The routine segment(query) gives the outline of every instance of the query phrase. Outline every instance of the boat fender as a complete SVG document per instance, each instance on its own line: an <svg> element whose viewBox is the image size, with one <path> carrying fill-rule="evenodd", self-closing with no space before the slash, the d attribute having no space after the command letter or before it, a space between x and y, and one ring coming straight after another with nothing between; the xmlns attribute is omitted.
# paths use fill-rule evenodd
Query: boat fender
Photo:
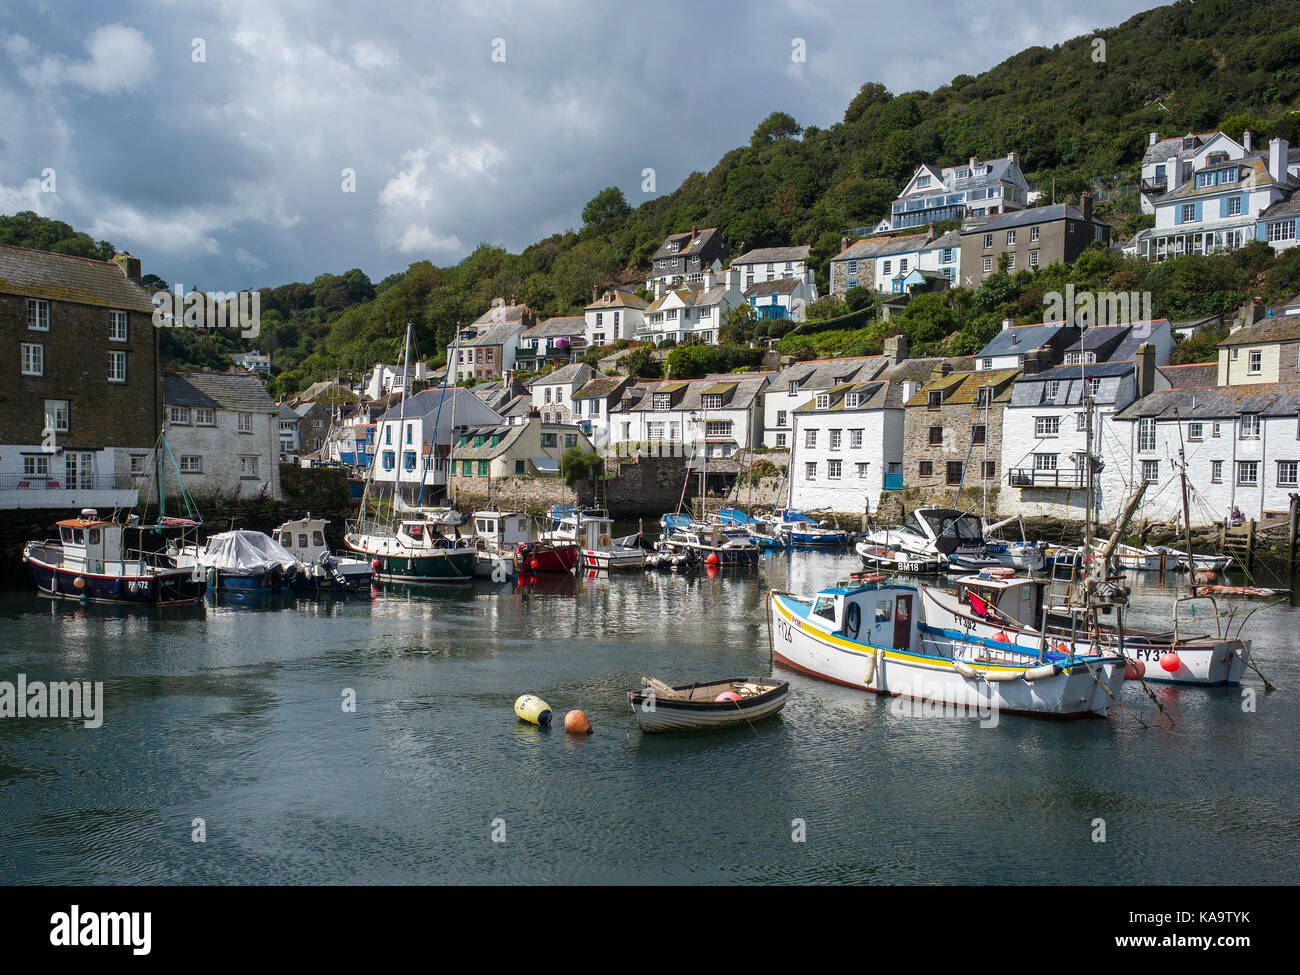
<svg viewBox="0 0 1300 975"><path fill-rule="evenodd" d="M83 590L86 584L84 577L80 576L74 577L73 584L77 590Z"/></svg>
<svg viewBox="0 0 1300 975"><path fill-rule="evenodd" d="M1125 680L1139 680L1145 676L1145 665L1141 660L1128 659L1125 666Z"/></svg>
<svg viewBox="0 0 1300 975"><path fill-rule="evenodd" d="M519 697L514 704L514 711L520 720L540 726L550 724L552 717L552 711L549 705L543 700L533 695L526 694Z"/></svg>
<svg viewBox="0 0 1300 975"><path fill-rule="evenodd" d="M959 674L968 679L978 679L980 675L970 664L960 660L953 660L953 667Z"/></svg>
<svg viewBox="0 0 1300 975"><path fill-rule="evenodd" d="M599 538L599 545L603 548L608 547L611 542L610 536L602 534Z"/></svg>
<svg viewBox="0 0 1300 975"><path fill-rule="evenodd" d="M1026 669L1023 675L1024 680L1031 682L1056 676L1062 672L1062 667L1058 664L1045 664L1037 667Z"/></svg>
<svg viewBox="0 0 1300 975"><path fill-rule="evenodd" d="M987 682L1005 682L1020 679L1024 676L1024 670L990 670L982 673L981 675Z"/></svg>
<svg viewBox="0 0 1300 975"><path fill-rule="evenodd" d="M879 648L875 653L871 655L867 658L864 676L864 685L870 685L875 675L880 654Z"/></svg>

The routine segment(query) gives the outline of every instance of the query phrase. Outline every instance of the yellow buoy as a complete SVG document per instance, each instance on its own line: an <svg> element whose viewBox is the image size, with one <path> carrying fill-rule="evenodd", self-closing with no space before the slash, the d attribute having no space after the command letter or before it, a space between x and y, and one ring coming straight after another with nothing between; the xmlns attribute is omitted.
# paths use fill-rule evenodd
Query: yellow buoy
<svg viewBox="0 0 1300 975"><path fill-rule="evenodd" d="M549 705L543 700L533 695L526 694L519 697L514 704L514 711L520 720L539 725L549 725L552 718L552 711Z"/></svg>
<svg viewBox="0 0 1300 975"><path fill-rule="evenodd" d="M591 723L583 711L575 709L566 713L564 723L566 731L574 733L590 733L592 730Z"/></svg>

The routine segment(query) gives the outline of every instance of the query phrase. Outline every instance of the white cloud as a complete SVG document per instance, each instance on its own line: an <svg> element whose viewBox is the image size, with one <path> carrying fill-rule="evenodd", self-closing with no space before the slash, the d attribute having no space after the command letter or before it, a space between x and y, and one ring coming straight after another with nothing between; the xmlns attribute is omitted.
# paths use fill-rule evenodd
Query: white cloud
<svg viewBox="0 0 1300 975"><path fill-rule="evenodd" d="M86 38L84 46L90 58L78 61L55 55L42 56L37 45L23 35L8 35L4 41L4 49L19 68L19 74L31 87L44 89L72 85L100 94L134 91L153 74L154 48L138 29L117 23L98 28Z"/></svg>
<svg viewBox="0 0 1300 975"><path fill-rule="evenodd" d="M242 247L238 247L233 253L233 257L241 266L245 267L254 272L264 270L269 267L268 263Z"/></svg>

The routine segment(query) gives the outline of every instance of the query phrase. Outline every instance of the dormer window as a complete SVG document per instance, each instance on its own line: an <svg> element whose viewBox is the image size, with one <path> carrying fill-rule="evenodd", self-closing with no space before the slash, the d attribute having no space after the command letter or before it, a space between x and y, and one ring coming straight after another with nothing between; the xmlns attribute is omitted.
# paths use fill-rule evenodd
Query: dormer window
<svg viewBox="0 0 1300 975"><path fill-rule="evenodd" d="M818 409L825 409L829 408L830 402L829 394L818 394L815 399L815 407Z"/></svg>
<svg viewBox="0 0 1300 975"><path fill-rule="evenodd" d="M671 407L671 394L667 393L654 393L652 404L655 411L668 411Z"/></svg>
<svg viewBox="0 0 1300 975"><path fill-rule="evenodd" d="M789 387L788 394L793 396L798 394L799 390L799 385L797 381L791 381Z"/></svg>
<svg viewBox="0 0 1300 975"><path fill-rule="evenodd" d="M859 407L860 403L860 394L855 392L846 394L844 404L846 409L853 409Z"/></svg>
<svg viewBox="0 0 1300 975"><path fill-rule="evenodd" d="M723 406L721 394L707 394L702 396L702 407L705 409L719 409Z"/></svg>
<svg viewBox="0 0 1300 975"><path fill-rule="evenodd" d="M928 392L927 403L928 410L938 410L942 407L943 395L942 391L937 390Z"/></svg>

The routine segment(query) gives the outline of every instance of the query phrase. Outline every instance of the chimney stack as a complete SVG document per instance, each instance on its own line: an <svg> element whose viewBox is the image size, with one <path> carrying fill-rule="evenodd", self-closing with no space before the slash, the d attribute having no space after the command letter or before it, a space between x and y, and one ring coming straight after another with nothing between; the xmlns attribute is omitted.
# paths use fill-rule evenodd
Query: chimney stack
<svg viewBox="0 0 1300 975"><path fill-rule="evenodd" d="M947 362L939 362L932 368L930 376L931 381L942 379L951 373L952 369L951 365Z"/></svg>
<svg viewBox="0 0 1300 975"><path fill-rule="evenodd" d="M1287 168L1289 148L1289 144L1287 140L1280 138L1273 138L1269 144L1269 173L1275 181L1285 183L1287 178Z"/></svg>
<svg viewBox="0 0 1300 975"><path fill-rule="evenodd" d="M122 271L127 278L137 284L141 284L142 272L141 262L126 251L116 252L112 260Z"/></svg>
<svg viewBox="0 0 1300 975"><path fill-rule="evenodd" d="M844 235L841 239L841 254L845 252L849 248L850 244L850 238Z"/></svg>
<svg viewBox="0 0 1300 975"><path fill-rule="evenodd" d="M1249 129L1245 129L1243 135L1243 147L1247 152L1252 151L1252 135Z"/></svg>
<svg viewBox="0 0 1300 975"><path fill-rule="evenodd" d="M593 305L597 302L598 298L598 291L597 286L593 285L592 292L592 303Z"/></svg>
<svg viewBox="0 0 1300 975"><path fill-rule="evenodd" d="M1265 309L1263 305L1253 302L1246 302L1242 307L1238 316L1237 322L1233 329L1249 326L1259 322L1264 316Z"/></svg>
<svg viewBox="0 0 1300 975"><path fill-rule="evenodd" d="M1158 140L1158 136L1157 132L1153 131L1149 133L1149 146L1155 146Z"/></svg>
<svg viewBox="0 0 1300 975"><path fill-rule="evenodd" d="M1080 208L1082 216L1085 221L1089 221L1092 219L1093 205L1093 198L1091 192L1084 192L1080 198Z"/></svg>
<svg viewBox="0 0 1300 975"><path fill-rule="evenodd" d="M904 333L884 339L884 357L890 366L894 366L909 358L909 339Z"/></svg>
<svg viewBox="0 0 1300 975"><path fill-rule="evenodd" d="M975 156L971 156L969 159L969 167L971 171L971 175L974 176L976 172L974 172L978 162L978 158Z"/></svg>
<svg viewBox="0 0 1300 975"><path fill-rule="evenodd" d="M1155 346L1151 343L1144 343L1138 349L1136 354L1138 377L1138 397L1144 397L1154 392L1156 371L1155 358Z"/></svg>
<svg viewBox="0 0 1300 975"><path fill-rule="evenodd" d="M1006 330L1012 327L1014 323L1012 319L1008 318L1004 318L1002 322L1001 327L1002 330Z"/></svg>

